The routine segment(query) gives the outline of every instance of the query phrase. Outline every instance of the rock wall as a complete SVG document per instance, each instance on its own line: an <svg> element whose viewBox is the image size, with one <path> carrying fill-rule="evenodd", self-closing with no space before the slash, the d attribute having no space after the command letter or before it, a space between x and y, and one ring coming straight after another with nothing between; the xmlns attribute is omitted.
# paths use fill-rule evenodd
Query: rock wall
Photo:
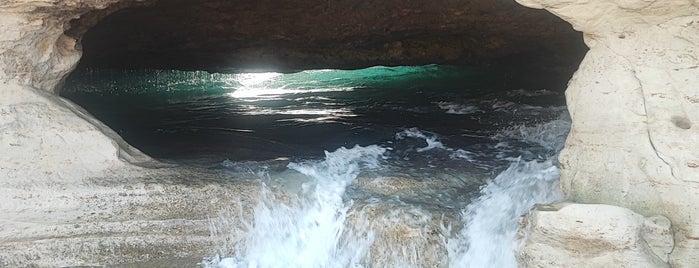
<svg viewBox="0 0 699 268"><path fill-rule="evenodd" d="M0 58L0 149L3 153L0 157L0 174L5 174L4 183L28 183L32 181L69 181L73 179L97 176L108 170L119 170L126 166L123 161L134 163L154 163L151 159L122 140L117 134L76 105L45 91L37 91L36 88L52 91L76 65L81 55L73 38L63 35L70 20L89 10L106 9L117 0L96 0L91 1L6 1L0 4Z"/></svg>
<svg viewBox="0 0 699 268"><path fill-rule="evenodd" d="M0 112L0 220L0 267L54 267L115 264L166 258L178 260L171 267L193 267L202 257L218 249L217 241L209 236L209 217L248 194L256 194L257 184L229 183L215 179L215 175L175 169L151 169L132 165L162 166L126 143L115 133L79 107L51 92L77 63L81 54L74 39L63 34L70 20L90 10L103 9L107 13L119 5L116 0L70 1L36 0L0 1ZM166 260L153 264L162 266Z"/></svg>
<svg viewBox="0 0 699 268"><path fill-rule="evenodd" d="M209 218L228 206L246 209L236 213L250 213L254 202L240 203L241 198L255 199L259 184L220 180L221 175L176 168L145 168L131 164L163 166L128 145L120 137L75 105L48 92L27 86L0 83L0 216L0 267L55 267L114 264L147 261L163 258L181 259L177 267L194 267L201 258L219 249L220 242L209 236ZM164 265L162 260L157 265Z"/></svg>
<svg viewBox="0 0 699 268"><path fill-rule="evenodd" d="M38 0L12 0L0 2L0 28L4 30L0 34L0 82L4 83L26 85L48 90L53 90L74 67L80 58L81 52L76 49L76 40L63 34L68 28L70 20L78 18L82 14L90 10L104 9L121 0L60 1ZM139 0L122 0L122 2L135 2Z"/></svg>
<svg viewBox="0 0 699 268"><path fill-rule="evenodd" d="M585 41L590 49L570 83L566 93L572 121L572 128L560 158L562 172L561 185L568 199L576 202L609 204L631 209L646 216L657 214L667 216L672 222L676 243L668 262L674 267L699 267L699 167L699 57L699 0L658 1L650 0L579 1L561 0L517 0L522 4L536 8L544 8L564 19L584 33Z"/></svg>
<svg viewBox="0 0 699 268"><path fill-rule="evenodd" d="M156 164L150 158L130 146L115 133L75 105L50 93L29 87L6 84L0 84L0 159L1 185L17 187L24 185L41 185L51 183L61 184L78 182L88 178L100 177L109 174L127 173L136 169L131 167L125 161L133 163L147 163Z"/></svg>

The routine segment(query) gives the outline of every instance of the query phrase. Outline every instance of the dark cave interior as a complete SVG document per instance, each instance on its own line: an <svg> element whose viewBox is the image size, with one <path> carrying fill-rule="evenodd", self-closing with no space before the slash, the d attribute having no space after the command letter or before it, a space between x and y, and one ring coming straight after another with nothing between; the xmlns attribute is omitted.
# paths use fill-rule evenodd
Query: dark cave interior
<svg viewBox="0 0 699 268"><path fill-rule="evenodd" d="M564 105L563 91L587 50L580 33L573 30L569 24L546 11L526 8L511 0L473 1L436 0L429 3L420 0L318 1L267 0L263 1L195 0L171 0L167 1L123 2L134 6L124 8L119 6L91 12L72 22L68 34L80 40L84 54L76 70L68 79L62 94L85 108L120 134L125 140L155 157L186 156L218 151L225 156L258 154L261 158L292 155L302 151L317 153L360 140L368 145L390 136L402 127L421 126L446 133L457 133L467 126L480 130L506 126L512 120L525 122L527 118L508 118L496 114L457 118L445 113L436 106L461 105L469 107L494 105L483 99L479 105L471 105L491 91L500 101L509 98L505 91L521 89L555 91L551 98L533 96L528 104ZM249 100L228 97L230 91L243 92L249 79L240 76L250 76L256 80L266 76L265 71L288 74L271 74L276 79L297 81L291 84L276 84L276 90L302 85L322 91L335 86L349 86L356 89L355 93L329 92L284 95L280 100L257 100L253 106ZM357 134L353 127L384 117L384 132ZM336 78L310 73L318 69L335 69L331 73L349 78L348 84L336 84ZM268 154L260 154L260 148L276 148L279 140L289 149L282 153L274 149ZM338 103L355 118L338 116ZM313 105L301 97L326 99ZM319 142L320 136L333 136L332 140ZM267 79L256 87L276 82ZM479 107L480 111L489 111L494 107ZM428 113L412 112L424 108ZM323 121L325 112L331 121ZM251 132L237 133L237 128ZM302 120L307 123L286 124ZM348 74L339 70L355 70ZM211 72L211 76L196 71Z"/></svg>
<svg viewBox="0 0 699 268"><path fill-rule="evenodd" d="M529 83L533 86L563 89L586 51L581 34L573 30L570 25L546 11L525 8L510 0L474 1L435 0L428 3L419 0L383 1L316 0L306 1L277 0L255 1L199 0L171 0L140 3L138 7L93 11L72 22L68 34L80 39L84 53L79 68L206 70L212 72L233 72L241 70L293 71L320 68L353 69L379 65L389 66L435 64L479 66L496 70L509 83Z"/></svg>

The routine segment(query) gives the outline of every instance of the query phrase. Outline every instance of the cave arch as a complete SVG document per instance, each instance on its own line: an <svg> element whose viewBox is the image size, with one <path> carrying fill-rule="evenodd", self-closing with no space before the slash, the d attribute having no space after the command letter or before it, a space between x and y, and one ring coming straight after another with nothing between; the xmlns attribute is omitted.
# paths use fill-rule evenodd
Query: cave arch
<svg viewBox="0 0 699 268"><path fill-rule="evenodd" d="M214 72L259 69L286 72L302 69L327 68L353 69L376 65L415 65L433 63L457 65L477 65L501 73L508 83L518 83L525 80L534 83L533 87L547 87L561 92L586 50L580 33L575 32L569 25L545 11L524 8L510 1L456 3L448 1L440 1L425 9L424 1L392 2L387 1L345 2L341 1L331 2L336 6L322 7L322 3L271 1L237 2L208 0L204 1L160 1L145 7L124 9L101 19L81 36L77 30L100 14L87 15L71 23L75 30L67 33L76 38L80 38L84 55L79 68L156 69L204 70ZM284 6L279 10L270 7ZM190 146L200 148L207 146Z"/></svg>
<svg viewBox="0 0 699 268"><path fill-rule="evenodd" d="M679 1L666 8L660 2L638 1L614 1L601 4L584 2L580 7L569 9L570 2L550 4L557 1L536 1L535 7L548 9L567 20L586 33L586 42L594 49L583 63L581 74L571 81L570 94L576 105L576 135L564 156L564 186L572 201L609 203L628 207L644 214L667 214L672 223L677 243L668 262L691 267L695 262L696 202L686 202L696 195L696 151L696 128L678 127L675 118L682 118L684 126L696 121L696 95L690 87L696 84L696 58L692 59L697 44L695 31L687 26L696 25L696 7ZM556 33L549 36L523 36L519 39L504 39L484 33L469 32L466 36L486 42L493 46L480 51L467 42L452 42L450 35L428 29L420 29L431 33L423 35L409 30L388 31L392 38L358 37L366 42L355 46L366 50L351 50L354 45L336 54L331 53L340 42L354 39L324 40L331 49L313 50L314 46L270 46L262 50L241 49L240 62L213 64L207 59L230 58L222 54L191 58L182 62L170 62L158 67L159 59L144 63L141 67L195 69L226 72L228 68L278 68L283 71L320 67L355 68L377 64L395 65L424 63L438 59L439 63L486 65L537 78L547 68L563 74L556 84L562 90L577 64L560 64L544 61L567 58L560 48L583 47L575 55L581 57L585 50L581 42L574 46L563 46ZM109 13L138 4L157 6L156 2L122 1L113 5L107 4L118 1L95 1L83 5L31 8L24 9L0 21L4 25L13 25L16 14L25 34L3 40L2 64L3 80L50 90L72 69L77 58L75 39L81 39L80 27L91 28L88 17L97 22ZM12 178L36 177L63 180L65 176L95 176L110 164L91 166L93 173L81 173L92 159L60 163L76 166L77 172L52 175L43 166L25 174L7 160L2 167L10 166ZM97 158L115 158L107 148L119 136L108 136L94 149L104 153L92 155ZM66 150L61 156L40 154L27 163L40 163L72 157L77 151ZM628 172L634 175L623 185L609 185L605 178ZM30 103L45 97L62 107L61 100L22 88L32 94ZM76 21L66 33L67 20L90 10L101 10ZM68 148L78 143L77 139L59 140L40 140ZM613 169L604 165L605 159L614 161L619 155L626 159ZM493 17L483 16L484 20L500 21L498 17L517 18L519 11ZM57 137L70 137L71 129L70 126L56 130ZM263 58L262 64L255 66L240 64L251 58ZM2 151L17 152L19 143L7 143ZM96 120L80 126L79 131L92 132L91 124L100 125ZM519 29L556 29L522 23ZM625 137L602 131L611 125L616 133L635 133ZM276 39L261 38L257 45L273 44ZM12 95L19 89L8 87L13 101L26 95ZM58 109L69 120L75 119L73 113ZM516 6L511 3L495 2L482 5ZM529 46L521 40L538 40L535 46ZM472 9L475 13L493 15L483 9ZM437 40L440 47L433 50L430 41ZM86 54L84 64L90 67L89 58L95 56ZM122 60L126 54L116 54L112 59ZM47 145L43 150L61 151ZM677 140L683 140L683 147L674 145ZM655 192L670 193L671 197L661 196ZM40 115L50 119L52 114L47 112ZM584 5L598 5L582 11ZM71 106L72 112L79 112L79 108ZM83 118L94 120L88 113ZM654 48L645 51L649 43ZM601 105L606 109L591 109ZM514 65L520 69L506 69ZM120 64L111 61L115 68ZM16 43L29 45L11 46ZM581 16L591 13L595 16Z"/></svg>
<svg viewBox="0 0 699 268"><path fill-rule="evenodd" d="M670 249L669 264L679 267L697 267L697 255L697 185L699 156L694 148L699 148L697 128L677 127L675 117L697 123L697 56L697 5L695 0L661 1L630 0L626 1L596 1L516 0L521 4L549 11L570 23L585 34L585 41L590 48L568 88L567 94L573 117L573 133L563 154L562 185L569 199L577 202L610 204L630 208L645 215L660 214L669 216L674 233L675 245ZM84 185L88 178L114 174L133 175L134 167L120 160L113 137L95 130L96 120L53 94L60 82L75 66L80 57L80 41L84 32L104 17L118 10L137 5L152 5L155 1L139 0L36 1L10 0L0 3L0 27L4 30L0 38L0 79L2 83L0 121L3 126L0 160L4 197L24 192L27 184L46 187L46 192L68 198L76 193L55 185ZM41 244L45 237L19 233L22 246L0 253L17 266L54 266L53 259L64 259L67 254L86 263L94 263L94 256L84 256L84 251L65 251L61 243ZM28 201L9 200L3 210L15 214L16 218L33 222L36 214L21 214L25 211L53 212L57 202L28 195ZM477 1L484 5L513 5L514 1ZM52 219L64 223L79 222L53 213ZM550 250L532 258L547 261L552 257ZM47 249L44 255L26 249L31 247ZM67 237L80 235L72 231L65 233ZM47 226L46 232L57 231L53 226ZM92 152L87 158L80 154L85 151ZM80 19L78 23L71 25L72 19ZM122 187L121 181L110 186Z"/></svg>
<svg viewBox="0 0 699 268"><path fill-rule="evenodd" d="M569 24L544 10L528 9L510 0L461 2L442 0L425 5L423 1L414 0L408 1L262 1L177 0L173 1L135 2L139 7L125 8L118 6L88 13L73 21L67 35L80 40L83 52L81 67L201 70L217 72L229 72L236 69L259 69L283 71L324 68L352 69L380 65L448 64L489 66L499 68L510 76L529 77L553 82L548 86L562 89L576 68L587 48L583 43L581 33L574 31Z"/></svg>
<svg viewBox="0 0 699 268"><path fill-rule="evenodd" d="M421 1L310 1L302 2L278 0L266 1L177 0L141 3L131 8L97 10L71 22L71 28L65 33L79 40L84 54L77 68L126 69L199 70L223 73L247 70L291 72L297 70L326 68L343 69L355 69L378 65L411 65L440 64L477 66L498 74L500 87L545 88L562 92L587 49L582 41L582 35L572 29L570 25L544 10L529 9L509 0L465 3L442 0L427 6Z"/></svg>

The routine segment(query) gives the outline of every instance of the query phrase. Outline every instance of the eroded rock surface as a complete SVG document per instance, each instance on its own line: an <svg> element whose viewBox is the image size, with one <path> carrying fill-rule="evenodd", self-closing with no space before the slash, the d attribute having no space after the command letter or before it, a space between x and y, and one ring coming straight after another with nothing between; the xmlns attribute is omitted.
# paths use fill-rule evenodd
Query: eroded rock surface
<svg viewBox="0 0 699 268"><path fill-rule="evenodd" d="M139 173L127 178L105 175L99 178L86 179L79 184L64 184L59 187L54 184L35 184L18 187L0 185L0 212L4 215L0 221L0 267L70 267L88 265L98 266L148 262L153 264L139 267L194 267L204 257L219 251L222 237L210 237L210 218L222 210L238 209L236 215L250 215L259 191L259 185L253 181L247 182L222 180L215 174L194 172L186 170L166 169ZM179 266L165 265L163 259L178 260Z"/></svg>
<svg viewBox="0 0 699 268"><path fill-rule="evenodd" d="M136 163L156 163L148 157L126 143L115 133L75 105L50 93L29 87L6 84L0 84L0 152L0 172L3 176L2 183L6 185L25 185L35 183L71 183L82 178L98 177L106 173L134 172L139 168L126 164L126 160Z"/></svg>
<svg viewBox="0 0 699 268"><path fill-rule="evenodd" d="M107 14L117 9L109 6L121 7L118 2L134 4L143 1L137 0L93 0L85 1L75 0L63 1L41 0L12 0L0 2L0 28L4 29L0 35L0 83L25 85L47 90L53 90L76 65L81 56L75 39L64 34L68 27L70 21L91 10L104 10Z"/></svg>
<svg viewBox="0 0 699 268"><path fill-rule="evenodd" d="M695 126L699 120L699 90L699 2L692 0L664 1L638 0L592 1L518 0L523 4L538 8L544 8L566 20L583 33L590 49L570 83L567 92L567 100L572 122L572 129L560 157L562 170L561 185L568 198L577 202L610 204L631 209L643 215L665 215L671 220L675 235L675 248L668 259L673 267L699 267L699 152L699 129ZM579 248L583 252L589 249Z"/></svg>
<svg viewBox="0 0 699 268"><path fill-rule="evenodd" d="M126 161L153 166L163 166L128 145L109 129L70 103L47 92L24 86L0 84L0 208L0 267L45 267L114 264L145 261L154 258L200 258L217 250L216 238L209 237L208 217L229 206L250 210L242 200L254 200L259 184L241 181L235 182L223 180L220 175L203 173L179 168L148 168L136 166Z"/></svg>
<svg viewBox="0 0 699 268"><path fill-rule="evenodd" d="M517 258L523 267L670 267L667 262L667 255L673 246L673 235L667 218L661 216L645 217L625 208L607 205L562 203L548 206L539 206L521 220L519 239L520 246Z"/></svg>

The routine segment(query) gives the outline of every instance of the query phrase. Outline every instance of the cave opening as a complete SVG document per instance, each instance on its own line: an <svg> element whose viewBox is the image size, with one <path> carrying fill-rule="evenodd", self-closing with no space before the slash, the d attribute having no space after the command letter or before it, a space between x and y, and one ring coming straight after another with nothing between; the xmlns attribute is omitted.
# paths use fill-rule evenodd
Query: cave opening
<svg viewBox="0 0 699 268"><path fill-rule="evenodd" d="M319 223L304 225L305 213L314 213L331 220L330 227L346 221L337 212L378 203L396 210L409 208L417 215L446 215L455 221L480 221L509 226L503 230L457 228L447 246L459 253L442 259L457 267L464 263L494 267L511 267L514 257L490 258L512 246L495 232L513 233L517 216L534 204L561 199L557 186L556 155L563 145L570 124L565 105L564 88L586 51L581 34L547 11L524 8L512 1L459 1L441 0L425 5L424 1L271 1L175 0L142 3L143 7L95 11L73 21L67 34L79 38L84 54L78 67L66 80L60 94L85 108L130 143L152 157L166 161L236 172L265 171L259 179L274 182L302 177L303 193L308 194L307 185L312 183L316 200L300 202L321 211L306 208L291 212L283 208L270 208L285 217L254 218L256 227L290 240L277 244L290 256L302 255L301 241L344 235L341 240L362 240ZM274 235L248 238L246 249L231 249L223 255L237 255L236 264L265 263L275 258L252 259L255 244L271 244L255 240ZM297 237L282 230L272 230L279 218L290 218L305 233L317 233L318 237ZM336 245L332 260L369 255L341 253L354 250ZM477 199L491 185L499 186L486 192L505 201L496 204ZM415 241L423 254L436 245L431 239ZM475 243L484 247L487 255L468 250ZM385 258L417 260L408 256L390 256ZM412 263L416 266L441 266L434 263ZM328 179L337 183L328 186L321 181ZM316 267L327 267L319 257ZM424 258L418 261L429 262L440 258ZM460 219L466 213L474 217Z"/></svg>
<svg viewBox="0 0 699 268"><path fill-rule="evenodd" d="M314 83L329 83L320 87L344 86L385 91L363 101L383 116L387 111L378 112L380 106L414 105L413 110L426 109L418 106L430 106L437 111L456 113L465 112L439 108L470 105L474 111L479 109L468 99L496 93L514 95L517 90L548 92L532 99L534 105L564 105L563 89L586 51L581 35L561 20L545 11L524 8L511 1L501 1L465 3L444 0L427 6L418 0L393 3L374 1L355 3L348 1L229 1L209 0L189 1L177 0L138 3L137 7L115 10L109 9L93 11L72 22L67 34L79 39L84 54L78 66L60 91L61 95L78 103L115 130L130 143L157 158L195 158L206 155L206 151L231 154L230 158L241 159L252 150L247 142L224 146L216 143L234 137L263 135L261 131L250 128L250 121L262 120L263 115L242 120L239 126L230 119L203 116L211 121L200 120L193 113L194 100L213 99L213 95L234 92L242 86L240 77L264 76L264 72L275 72L275 87L284 88L296 86L310 90ZM437 119L452 130L440 129L451 134L458 133L460 123L473 129L503 126L508 119L487 119L471 117ZM181 102L179 110L169 110L166 114L184 116L181 120L192 123L190 136L179 133L191 126L165 124L177 120L152 109L165 105L178 106L169 102ZM403 111L388 120L395 126L420 125L401 119L410 113ZM198 135L206 130L236 133L230 138L216 134ZM308 150L329 149L333 146L350 144L334 141ZM322 76L310 74L311 70L335 70ZM261 160L274 154L252 154L251 160ZM307 98L324 98L322 94L309 90ZM295 120L291 118L274 118L265 129L274 129L274 120ZM363 91L353 98L380 93ZM364 113L356 116L373 117L364 107ZM283 81L289 79L297 84L284 85ZM257 113L229 107L243 113ZM333 122L350 126L354 122ZM345 84L331 82L336 79L343 80ZM293 137L294 133L284 132L286 137ZM278 156L290 156L289 151ZM267 136L272 143L278 140Z"/></svg>

